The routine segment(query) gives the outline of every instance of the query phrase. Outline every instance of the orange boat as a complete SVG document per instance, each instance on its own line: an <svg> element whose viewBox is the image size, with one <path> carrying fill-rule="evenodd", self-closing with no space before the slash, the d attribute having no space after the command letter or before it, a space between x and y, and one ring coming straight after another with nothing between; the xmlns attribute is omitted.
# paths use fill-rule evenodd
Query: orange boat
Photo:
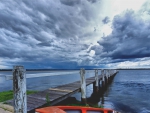
<svg viewBox="0 0 150 113"><path fill-rule="evenodd" d="M103 108L98 108L88 107L74 106L50 106L52 107L48 107L36 109L36 113L117 113L111 109Z"/></svg>

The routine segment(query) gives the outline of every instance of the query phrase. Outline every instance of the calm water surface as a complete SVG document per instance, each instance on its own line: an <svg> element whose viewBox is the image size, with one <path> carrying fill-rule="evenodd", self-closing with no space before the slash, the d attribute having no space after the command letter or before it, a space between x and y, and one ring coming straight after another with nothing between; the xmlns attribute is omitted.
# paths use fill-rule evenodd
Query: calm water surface
<svg viewBox="0 0 150 113"><path fill-rule="evenodd" d="M150 113L150 70L120 70L118 74L115 77L113 82L111 86L105 94L104 99L105 99L104 104L105 107L110 107L122 112L123 113Z"/></svg>
<svg viewBox="0 0 150 113"><path fill-rule="evenodd" d="M102 105L106 108L111 108L119 111L123 113L150 113L150 70L120 70L118 74L115 77L112 83L105 93L103 97L100 98L98 103L96 104ZM51 87L55 87L60 85L69 83L80 80L80 78L79 71L75 70L77 71L54 71L50 72L46 71L38 72L40 71L27 72L27 89L30 90L43 90ZM3 91L11 90L12 88L12 81L10 80L5 81L5 75L11 75L11 72L0 72L0 92ZM93 91L93 87L94 86L90 85L87 88L87 97L90 97ZM87 71L86 72L86 76L87 78L95 75L93 70L89 70ZM80 100L80 93L77 93L73 95L74 98L75 96L77 100ZM40 77L43 75L48 75L45 77ZM56 76L51 76L51 75L55 75Z"/></svg>

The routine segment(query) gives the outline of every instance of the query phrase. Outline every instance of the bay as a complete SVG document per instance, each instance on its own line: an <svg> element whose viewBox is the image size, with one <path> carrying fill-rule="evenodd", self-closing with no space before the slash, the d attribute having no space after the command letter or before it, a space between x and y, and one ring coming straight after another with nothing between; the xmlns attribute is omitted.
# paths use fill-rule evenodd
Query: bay
<svg viewBox="0 0 150 113"><path fill-rule="evenodd" d="M122 113L150 113L150 97L149 99L150 93L150 70L119 70L119 72L115 77L113 81L106 91L103 96L99 98L98 105L102 105L106 108L109 108L114 109L121 112ZM30 90L38 90L38 91L46 89L51 87L55 87L61 85L73 82L80 80L80 77L79 70L65 71L60 70L58 71L28 71L27 74L28 78L27 79L27 89ZM12 90L12 80L5 80L5 75L10 76L11 76L12 72L11 71L9 72L0 72L0 92L3 91ZM94 86L90 85L87 88L87 97L91 96L93 91L93 87ZM94 76L94 70L87 70L86 73L86 78ZM80 101L81 100L81 96L80 92L75 94L71 96L74 97L78 100ZM100 75L100 70L99 73Z"/></svg>

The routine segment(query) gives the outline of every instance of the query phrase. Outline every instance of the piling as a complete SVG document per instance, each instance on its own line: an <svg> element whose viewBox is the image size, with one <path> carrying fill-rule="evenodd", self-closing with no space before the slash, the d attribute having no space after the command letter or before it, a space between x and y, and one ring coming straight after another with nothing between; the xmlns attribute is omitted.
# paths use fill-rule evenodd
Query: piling
<svg viewBox="0 0 150 113"><path fill-rule="evenodd" d="M106 70L103 70L101 71L102 75L102 91L105 87L105 73L104 75L105 71Z"/></svg>
<svg viewBox="0 0 150 113"><path fill-rule="evenodd" d="M93 84L93 90L94 92L98 92L99 88L99 80L98 73L98 69L95 69L95 82Z"/></svg>
<svg viewBox="0 0 150 113"><path fill-rule="evenodd" d="M81 82L81 102L82 104L86 104L87 103L86 100L86 83L85 76L85 72L84 68L81 68L80 72Z"/></svg>
<svg viewBox="0 0 150 113"><path fill-rule="evenodd" d="M27 105L26 90L26 77L25 70L23 66L14 66L13 69L13 85L14 97L13 101L14 99L14 113L27 113Z"/></svg>

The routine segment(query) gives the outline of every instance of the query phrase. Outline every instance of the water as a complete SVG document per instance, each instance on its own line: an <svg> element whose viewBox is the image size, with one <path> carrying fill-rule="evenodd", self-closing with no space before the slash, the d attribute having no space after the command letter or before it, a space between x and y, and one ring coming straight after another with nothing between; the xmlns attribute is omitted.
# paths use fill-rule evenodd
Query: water
<svg viewBox="0 0 150 113"><path fill-rule="evenodd" d="M104 96L104 106L107 107L120 111L123 113L150 113L150 76L150 70L120 70L116 77L115 75L114 81L107 91Z"/></svg>
<svg viewBox="0 0 150 113"><path fill-rule="evenodd" d="M150 97L149 99L150 93L150 70L120 70L118 74L115 77L112 83L105 93L103 97L100 98L98 103L96 104L102 105L106 108L111 108L119 111L123 113L150 113ZM45 71L39 72L40 71L27 72L27 77L28 75L27 82L27 89L30 90L43 90L51 87L55 87L60 85L69 83L80 80L80 76L78 70L74 71L57 71L49 72ZM4 75L11 75L11 72L0 72L0 92L3 91L11 90L12 88L12 80L10 80L6 81ZM90 97L93 91L93 87L94 86L90 85L87 88L87 97ZM87 78L95 75L93 70L89 70L87 71L86 72L86 76ZM73 95L74 98L75 96L77 100L80 100L81 93L77 93ZM43 75L47 77L39 77ZM56 76L51 76L51 75L55 75ZM46 75L50 75L50 76L46 76ZM57 75L62 74L59 76ZM36 78L31 78L34 77Z"/></svg>
<svg viewBox="0 0 150 113"><path fill-rule="evenodd" d="M79 70L65 71L59 70L57 71L28 71L26 72L27 82L27 89L30 90L37 90L39 91L44 90L51 87L55 87L61 85L71 83L77 81L81 80L80 79L80 77ZM6 78L9 78L12 74L12 72L10 71L6 71L4 72L0 72L0 92L3 91L13 90L12 89L12 80L6 80ZM93 70L91 71L92 70L87 70L86 73L86 77L88 78L94 76L94 72Z"/></svg>

